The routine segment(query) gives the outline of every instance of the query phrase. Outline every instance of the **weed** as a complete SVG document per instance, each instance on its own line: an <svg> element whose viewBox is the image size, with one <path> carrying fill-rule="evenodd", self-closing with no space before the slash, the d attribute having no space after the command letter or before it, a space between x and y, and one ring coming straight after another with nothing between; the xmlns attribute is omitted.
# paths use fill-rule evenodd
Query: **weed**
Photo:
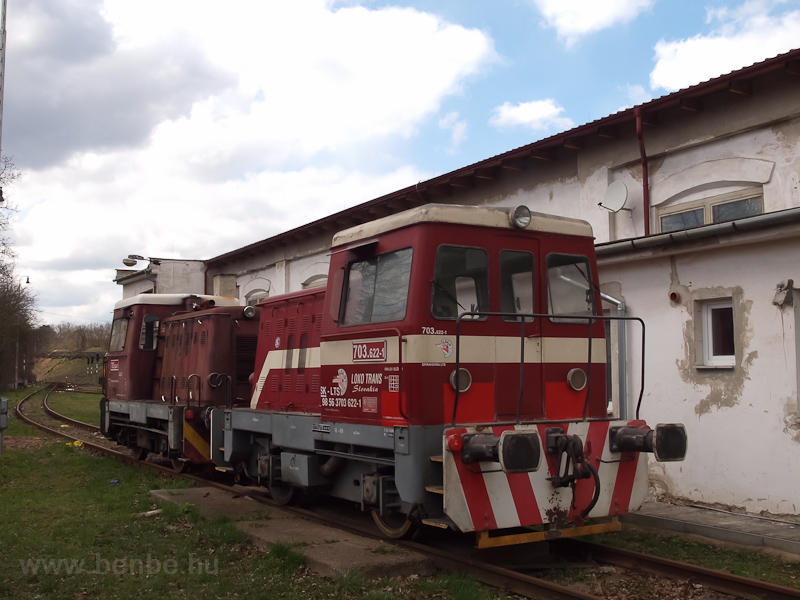
<svg viewBox="0 0 800 600"><path fill-rule="evenodd" d="M339 577L335 586L335 593L337 597L350 596L360 597L364 586L364 578L362 573L356 570L352 570Z"/></svg>
<svg viewBox="0 0 800 600"><path fill-rule="evenodd" d="M279 542L272 545L270 548L268 557L271 563L275 565L282 573L287 574L296 572L305 562L305 556L303 552L298 549L298 544L291 544Z"/></svg>

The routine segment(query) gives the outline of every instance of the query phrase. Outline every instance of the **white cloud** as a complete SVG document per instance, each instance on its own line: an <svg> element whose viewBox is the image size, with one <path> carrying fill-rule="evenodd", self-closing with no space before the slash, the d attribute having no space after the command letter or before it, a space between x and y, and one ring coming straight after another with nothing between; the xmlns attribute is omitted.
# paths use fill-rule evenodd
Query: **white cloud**
<svg viewBox="0 0 800 600"><path fill-rule="evenodd" d="M320 152L335 151L345 145L388 136L410 137L422 120L436 111L444 97L460 92L466 80L497 59L492 40L482 32L448 23L435 16L412 9L392 7L373 11L360 6L331 10L323 0L276 3L231 3L222 11L212 1L178 0L168 3L166 19L162 17L165 4L158 0L131 3L126 0L110 0L108 15L121 23L115 30L126 45L156 43L160 37L174 35L174 27L181 27L190 39L203 38L203 49L210 60L237 73L240 83L236 94L209 98L206 102L196 104L191 119L163 124L164 133L182 147L189 160L225 161L234 157L238 148L260 151L269 166L285 165L308 160ZM215 142L202 145L213 154L196 154L196 140L210 138ZM146 15L154 12L160 15L156 27Z"/></svg>
<svg viewBox="0 0 800 600"><path fill-rule="evenodd" d="M450 153L454 153L457 148L467 139L467 124L466 120L460 118L459 112L455 111L447 114L439 120L439 128L451 131L450 147L446 150Z"/></svg>
<svg viewBox="0 0 800 600"><path fill-rule="evenodd" d="M570 118L560 116L564 109L552 99L548 99L514 104L507 102L500 106L493 109L493 114L488 123L498 129L506 129L516 127L525 127L537 131L545 131L554 133L572 128L575 124Z"/></svg>
<svg viewBox="0 0 800 600"><path fill-rule="evenodd" d="M675 41L660 40L655 47L656 65L650 76L650 86L655 90L675 91L750 65L796 48L800 45L800 10L791 10L780 13L778 9L785 8L786 3L781 1L753 0L744 3L733 9L724 8L708 11L707 21L714 26L711 33Z"/></svg>
<svg viewBox="0 0 800 600"><path fill-rule="evenodd" d="M656 0L532 0L544 17L546 25L556 29L559 37L563 39L568 47L572 46L583 36L620 24L628 23L638 17L639 13L650 8Z"/></svg>
<svg viewBox="0 0 800 600"><path fill-rule="evenodd" d="M112 144L85 136L79 146L67 147L71 136L61 136L65 152L38 166L24 168L25 177L6 192L21 209L14 228L19 271L30 276L46 322L60 321L53 313L83 318L105 318L121 292L111 281L122 257L130 253L179 258L208 258L301 225L433 176L386 151L414 135L423 122L437 112L444 98L461 93L469 81L498 59L491 37L480 31L455 25L422 11L392 7L377 10L316 0L283 2L239 1L221 6L210 0L105 0L72 0L83 7L78 23L91 22L101 42L81 41L87 50L68 63L39 95L57 107L69 91L69 115L86 105L83 123L99 111L108 110L127 126L142 124L136 143ZM174 66L197 94L187 97L183 79L162 85L146 120L136 118L137 105L81 101L78 86L59 87L70 79L89 81L100 65L116 65L115 81L142 82L140 66L117 57L150 56L164 48L183 48L182 52L161 54L164 64L152 64L161 72ZM46 28L36 26L38 4L20 36L31 43L12 45L34 65ZM20 85L6 87L6 100L24 90L35 98L37 89L23 69L15 74ZM195 49L202 50L203 71L183 72L181 64ZM448 122L454 145L463 142L466 124L457 116ZM45 59L57 69L58 45L53 41ZM220 74L222 85L199 84L207 73ZM4 135L4 148L15 152L14 138ZM86 21L93 10L105 20ZM16 152L15 161L22 165L26 157ZM349 169L342 156L360 168ZM181 110L171 110L178 97Z"/></svg>

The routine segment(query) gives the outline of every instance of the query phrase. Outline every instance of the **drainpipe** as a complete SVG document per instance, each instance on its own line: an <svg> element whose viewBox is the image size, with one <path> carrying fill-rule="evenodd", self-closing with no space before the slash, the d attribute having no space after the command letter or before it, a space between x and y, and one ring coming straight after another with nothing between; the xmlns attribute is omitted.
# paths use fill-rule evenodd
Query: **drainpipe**
<svg viewBox="0 0 800 600"><path fill-rule="evenodd" d="M627 380L626 369L627 361L626 338L626 320L617 320L618 332L618 374L619 396L619 417L622 421L628 419L627 394ZM601 293L602 300L616 306L617 310L617 317L626 317L626 306L624 302L616 299L604 293Z"/></svg>
<svg viewBox="0 0 800 600"><path fill-rule="evenodd" d="M649 221L650 215L649 182L649 178L647 157L644 145L643 134L642 112L640 107L634 107L634 113L636 120L636 133L639 143L639 147L642 164L643 192L644 233L645 237L650 235L650 225Z"/></svg>

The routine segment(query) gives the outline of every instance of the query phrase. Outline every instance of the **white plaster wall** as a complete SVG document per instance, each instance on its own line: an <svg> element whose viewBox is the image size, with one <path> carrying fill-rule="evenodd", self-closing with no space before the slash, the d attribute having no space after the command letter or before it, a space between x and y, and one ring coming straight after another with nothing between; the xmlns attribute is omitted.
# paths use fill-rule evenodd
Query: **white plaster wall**
<svg viewBox="0 0 800 600"><path fill-rule="evenodd" d="M187 293L204 294L204 262L197 260L165 260L158 266L154 265L150 267L157 276L157 292L162 293Z"/></svg>
<svg viewBox="0 0 800 600"><path fill-rule="evenodd" d="M649 423L684 422L689 434L689 454L683 463L651 463L651 474L657 489L692 500L744 507L749 512L800 514L800 492L792 475L800 470L800 437L797 424L797 362L793 311L772 305L777 283L800 275L796 259L800 254L800 240L793 240L702 251L697 254L658 258L601 267L601 281L619 283L632 316L642 316L648 328L645 393L641 414ZM747 312L746 319L735 313L737 348L735 371L697 371L686 354L686 329L698 317L691 305L695 298L712 297L738 287ZM668 295L677 288L682 292L679 304L670 302Z"/></svg>
<svg viewBox="0 0 800 600"><path fill-rule="evenodd" d="M248 294L255 290L260 289L266 290L270 297L282 294L301 290L304 282L315 275L327 275L329 266L329 257L328 252L321 252L299 258L283 260L263 268L250 271L237 276L237 284L239 288L240 300L244 303Z"/></svg>

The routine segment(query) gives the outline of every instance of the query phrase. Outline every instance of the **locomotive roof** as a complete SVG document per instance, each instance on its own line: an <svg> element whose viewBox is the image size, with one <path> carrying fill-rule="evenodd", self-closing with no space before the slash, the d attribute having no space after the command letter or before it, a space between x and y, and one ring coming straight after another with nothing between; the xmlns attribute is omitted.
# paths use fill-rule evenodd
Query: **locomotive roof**
<svg viewBox="0 0 800 600"><path fill-rule="evenodd" d="M147 293L134 296L118 301L115 305L115 309L117 309L139 304L162 305L183 305L186 299L191 298L196 298L201 301L213 300L216 306L240 306L241 304L237 298L210 295L188 294L158 294Z"/></svg>
<svg viewBox="0 0 800 600"><path fill-rule="evenodd" d="M423 223L441 223L509 229L518 229L511 223L511 217L516 207L505 207L501 208L440 204L427 204L422 206L346 229L334 235L332 242L333 247L372 238L391 231ZM531 223L524 229L532 231L588 237L594 237L590 223L582 220L531 212Z"/></svg>

